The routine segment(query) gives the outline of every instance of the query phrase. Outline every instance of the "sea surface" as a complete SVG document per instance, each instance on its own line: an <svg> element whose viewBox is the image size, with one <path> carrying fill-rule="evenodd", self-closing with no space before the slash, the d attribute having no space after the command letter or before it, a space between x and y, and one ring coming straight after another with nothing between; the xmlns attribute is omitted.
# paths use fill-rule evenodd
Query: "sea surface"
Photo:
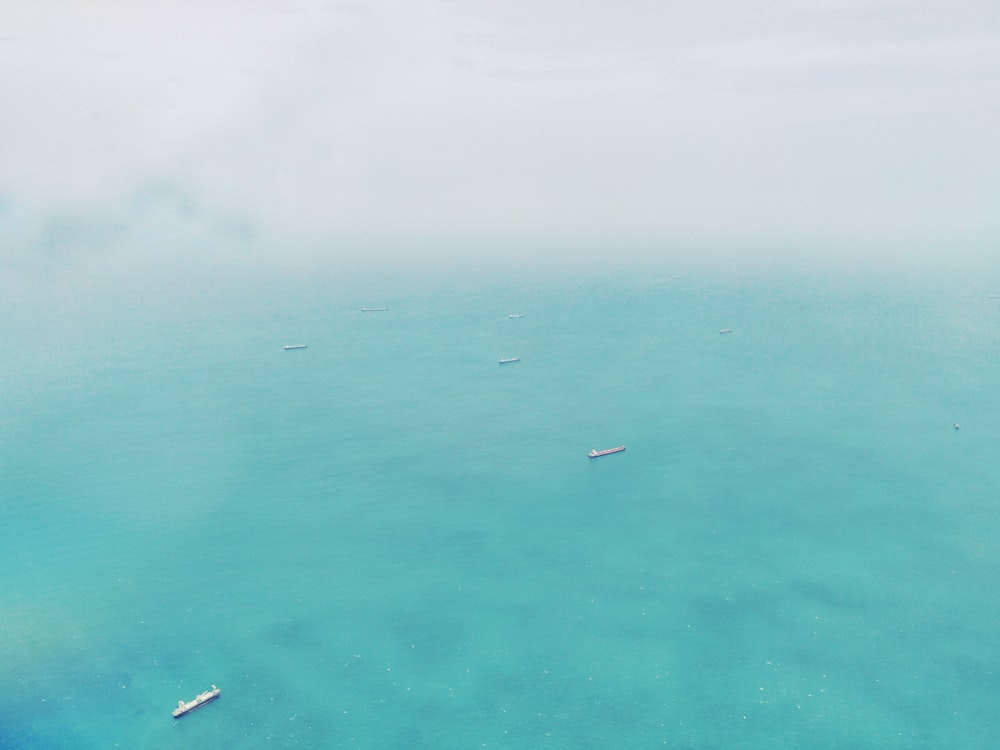
<svg viewBox="0 0 1000 750"><path fill-rule="evenodd" d="M508 270L333 278L290 274L271 280L105 286L98 292L40 283L2 302L4 359L0 371L0 748L387 748L415 750L622 748L1000 748L1000 303L986 278L764 272L739 274L706 268L533 274ZM216 683L222 699L176 722L169 712ZM591 461L587 451L622 445L627 451Z"/></svg>

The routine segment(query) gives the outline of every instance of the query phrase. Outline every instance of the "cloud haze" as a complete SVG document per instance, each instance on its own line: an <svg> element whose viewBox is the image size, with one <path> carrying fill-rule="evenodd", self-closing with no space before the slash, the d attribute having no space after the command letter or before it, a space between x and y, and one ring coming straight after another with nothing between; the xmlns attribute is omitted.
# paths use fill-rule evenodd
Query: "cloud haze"
<svg viewBox="0 0 1000 750"><path fill-rule="evenodd" d="M0 220L6 227L0 259L9 265L31 263L36 254L88 253L105 244L124 254L137 252L135 237L170 236L159 244L168 255L188 244L221 252L335 256L365 251L401 257L422 253L531 252L684 246L869 248L889 252L997 242L1000 226L995 205L1000 194L1000 26L995 3L964 0L948 4L901 0L588 2L323 2L316 0L140 3L46 1L6 5L0 12L0 88L6 111L0 122Z"/></svg>

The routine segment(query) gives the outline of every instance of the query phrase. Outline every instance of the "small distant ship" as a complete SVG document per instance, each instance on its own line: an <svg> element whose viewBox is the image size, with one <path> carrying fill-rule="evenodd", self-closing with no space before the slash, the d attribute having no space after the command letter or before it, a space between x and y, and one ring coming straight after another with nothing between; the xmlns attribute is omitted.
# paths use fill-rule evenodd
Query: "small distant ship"
<svg viewBox="0 0 1000 750"><path fill-rule="evenodd" d="M591 450L588 456L591 458L595 458L604 456L624 451L626 449L624 445L616 447L598 451L599 450Z"/></svg>
<svg viewBox="0 0 1000 750"><path fill-rule="evenodd" d="M508 358L502 358L498 360L500 365L521 361L521 357L510 357Z"/></svg>
<svg viewBox="0 0 1000 750"><path fill-rule="evenodd" d="M725 328L727 329L722 329L718 332L721 334L728 334L733 332L733 329L729 328Z"/></svg>
<svg viewBox="0 0 1000 750"><path fill-rule="evenodd" d="M524 318L523 314L512 313L508 315L509 320L510 319L517 319Z"/></svg>
<svg viewBox="0 0 1000 750"><path fill-rule="evenodd" d="M192 701L186 702L182 700L178 701L178 706L172 713L174 719L179 718L199 708L204 705L213 701L220 697L221 691L213 684L211 690L198 694Z"/></svg>
<svg viewBox="0 0 1000 750"><path fill-rule="evenodd" d="M386 307L364 307L360 310L363 312L375 312L386 311L389 309Z"/></svg>
<svg viewBox="0 0 1000 750"><path fill-rule="evenodd" d="M286 351L287 350L303 349L309 346L306 344L291 344L283 346Z"/></svg>

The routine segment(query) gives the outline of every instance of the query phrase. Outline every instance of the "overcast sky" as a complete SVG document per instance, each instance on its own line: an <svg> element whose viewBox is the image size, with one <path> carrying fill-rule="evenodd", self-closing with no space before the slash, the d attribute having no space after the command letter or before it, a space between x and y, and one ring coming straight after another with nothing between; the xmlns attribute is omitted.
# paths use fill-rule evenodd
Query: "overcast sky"
<svg viewBox="0 0 1000 750"><path fill-rule="evenodd" d="M742 254L780 246L791 252L954 252L1000 245L1000 4L995 0L616 0L174 0L156 3L103 0L40 0L0 5L0 260L11 269L40 254L53 258L111 251L119 254L233 252L311 257L364 253L382 258L510 253L655 253L689 246Z"/></svg>

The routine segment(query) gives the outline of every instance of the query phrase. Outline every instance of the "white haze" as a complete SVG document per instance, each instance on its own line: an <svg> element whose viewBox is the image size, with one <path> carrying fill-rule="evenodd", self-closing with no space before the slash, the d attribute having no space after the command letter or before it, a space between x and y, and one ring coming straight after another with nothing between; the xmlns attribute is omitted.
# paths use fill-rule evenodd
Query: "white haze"
<svg viewBox="0 0 1000 750"><path fill-rule="evenodd" d="M374 265L501 257L561 261L602 255L681 258L688 254L904 258L990 253L1000 238L1000 10L995 2L896 0L720 0L485 2L468 0L343 2L254 0L168 3L40 0L0 8L0 264L0 273L83 273L218 257L249 263Z"/></svg>

